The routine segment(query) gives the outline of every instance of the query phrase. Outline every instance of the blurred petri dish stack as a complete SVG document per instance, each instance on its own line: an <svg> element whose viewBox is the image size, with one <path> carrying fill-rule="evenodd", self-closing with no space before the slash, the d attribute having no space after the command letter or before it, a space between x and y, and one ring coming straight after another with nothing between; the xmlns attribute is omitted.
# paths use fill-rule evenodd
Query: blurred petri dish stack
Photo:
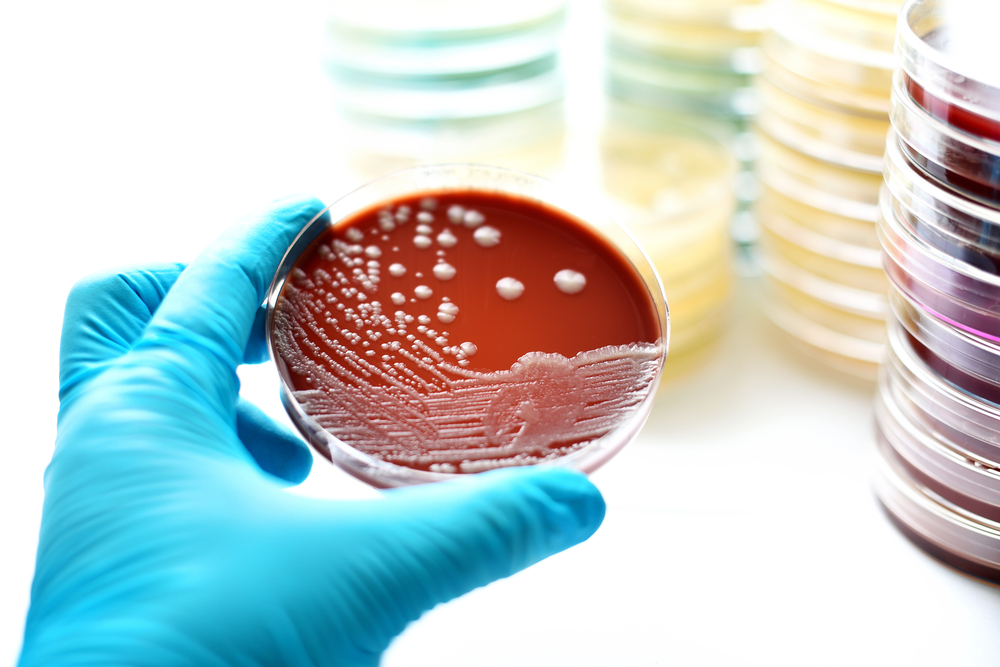
<svg viewBox="0 0 1000 667"><path fill-rule="evenodd" d="M665 371L668 375L691 366L725 327L732 281L732 228L740 241L752 239L739 207L748 208L756 193L751 171L753 154L749 122L758 107L752 76L759 71L758 43L763 26L763 9L759 0L607 0L606 5L606 75L607 111L601 145L604 190L616 218L630 229L647 250L662 279L671 308L671 349Z"/></svg>
<svg viewBox="0 0 1000 667"><path fill-rule="evenodd" d="M368 179L417 164L452 162L478 162L538 173L551 173L561 165L564 135L564 82L558 56L559 43L565 18L565 0L514 0L498 4L475 0L376 0L336 3L328 21L326 69L333 86L342 127L343 147L354 170Z"/></svg>
<svg viewBox="0 0 1000 667"><path fill-rule="evenodd" d="M752 75L759 71L758 43L763 24L763 12L759 0L607 0L607 85L611 98L675 113L705 115L739 123L757 112L757 95L752 84Z"/></svg>
<svg viewBox="0 0 1000 667"><path fill-rule="evenodd" d="M670 374L685 369L707 349L724 327L732 281L729 225L737 204L731 187L736 163L725 146L713 137L695 128L674 124L653 130L632 124L617 122L612 116L605 127L602 139L602 175L606 201L613 218L628 229L644 248L661 278L671 311L671 342L665 373Z"/></svg>
<svg viewBox="0 0 1000 667"><path fill-rule="evenodd" d="M993 63L992 35L982 26L996 26L997 7L991 20L980 6L965 14L961 3L938 0L913 0L900 13L897 43L899 66L893 77L891 120L893 129L887 140L884 184L880 199L878 229L891 288L887 359L881 371L876 407L879 465L875 491L895 524L916 543L948 564L990 580L1000 581L1000 165L1000 77Z"/></svg>
<svg viewBox="0 0 1000 667"><path fill-rule="evenodd" d="M884 146L889 119L895 25L900 2L893 0L774 0L769 7L769 28L762 42L762 72L757 81L762 103L756 122L759 151L757 170L761 191L756 211L761 230L759 259L767 279L765 307L769 318L806 352L841 370L860 377L875 379L881 357L888 309L887 284L881 265L876 225Z"/></svg>

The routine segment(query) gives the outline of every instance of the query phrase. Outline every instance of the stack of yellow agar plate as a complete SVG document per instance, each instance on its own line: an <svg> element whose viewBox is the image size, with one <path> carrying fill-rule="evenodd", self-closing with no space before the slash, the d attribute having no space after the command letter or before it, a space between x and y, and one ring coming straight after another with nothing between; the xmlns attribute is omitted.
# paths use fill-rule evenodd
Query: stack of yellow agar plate
<svg viewBox="0 0 1000 667"><path fill-rule="evenodd" d="M768 279L767 309L769 318L809 352L843 371L874 379L882 352L888 303L875 227L885 139L888 130L896 13L901 3L887 0L775 0L771 7L769 29L762 43L763 70L757 81L762 103L756 126L760 149L757 168L762 191L756 210L761 229L760 260Z"/></svg>

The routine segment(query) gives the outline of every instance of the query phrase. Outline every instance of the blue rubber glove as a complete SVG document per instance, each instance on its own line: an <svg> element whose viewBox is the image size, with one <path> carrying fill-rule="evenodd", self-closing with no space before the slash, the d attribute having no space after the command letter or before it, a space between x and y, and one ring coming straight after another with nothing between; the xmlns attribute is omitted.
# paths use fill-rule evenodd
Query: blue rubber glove
<svg viewBox="0 0 1000 667"><path fill-rule="evenodd" d="M580 473L550 468L497 471L452 482L389 492L373 501L337 502L298 497L281 488L307 476L312 456L296 437L238 398L237 365L265 357L260 303L283 252L299 230L323 208L316 199L285 199L230 229L188 267L166 266L87 280L73 289L67 305L61 352L59 427L55 454L45 476L46 496L21 665L376 665L391 640L427 609L517 571L589 537L603 520L604 504L599 492Z"/></svg>

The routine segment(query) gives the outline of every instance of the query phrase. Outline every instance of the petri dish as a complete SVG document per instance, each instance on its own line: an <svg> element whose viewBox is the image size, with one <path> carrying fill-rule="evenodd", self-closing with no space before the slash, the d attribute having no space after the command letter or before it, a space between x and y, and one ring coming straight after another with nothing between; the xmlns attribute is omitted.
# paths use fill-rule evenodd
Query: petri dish
<svg viewBox="0 0 1000 667"><path fill-rule="evenodd" d="M783 12L776 6L772 8L772 29L763 37L762 48L765 56L800 83L795 89L811 91L820 98L854 108L876 112L887 110L892 73L895 62L891 47L885 50L853 45L823 34L822 26L804 24L795 20L794 13Z"/></svg>
<svg viewBox="0 0 1000 667"><path fill-rule="evenodd" d="M760 148L760 156L758 162L758 175L762 183L788 196L817 208L853 218L874 220L877 214L878 195L882 180L881 174L853 169L811 157L781 143L758 127L756 133Z"/></svg>
<svg viewBox="0 0 1000 667"><path fill-rule="evenodd" d="M326 58L331 66L346 75L421 79L450 77L500 71L539 60L556 52L565 18L561 11L540 20L503 31L490 33L471 38L461 35L428 37L421 33L406 32L392 34L376 33L330 22Z"/></svg>
<svg viewBox="0 0 1000 667"><path fill-rule="evenodd" d="M994 29L1000 13L993 3L960 3L937 0L922 0L909 3L901 13L898 29L897 50L903 75L902 83L919 105L931 115L960 130L985 139L1000 140L1000 78L995 69Z"/></svg>
<svg viewBox="0 0 1000 667"><path fill-rule="evenodd" d="M749 32L758 32L764 29L766 22L763 0L673 0L667 3L660 0L608 0L607 5L613 12L634 14L672 23L697 24L723 26Z"/></svg>
<svg viewBox="0 0 1000 667"><path fill-rule="evenodd" d="M775 0L770 8L772 20L776 30L793 30L796 36L817 51L826 51L837 54L840 59L852 61L883 61L892 54L896 29L896 18L902 0Z"/></svg>
<svg viewBox="0 0 1000 667"><path fill-rule="evenodd" d="M557 57L553 55L519 66L470 76L414 78L378 77L368 74L358 75L327 67L337 98L337 104L343 113L392 119L427 120L476 118L523 111L556 102L564 97L564 81Z"/></svg>
<svg viewBox="0 0 1000 667"><path fill-rule="evenodd" d="M900 139L900 147L910 161L938 181L965 195L995 206L1000 202L1000 143L972 135L935 117L920 107L905 89L901 74L896 75L893 91L892 125Z"/></svg>
<svg viewBox="0 0 1000 667"><path fill-rule="evenodd" d="M617 11L611 6L608 16L607 36L611 43L654 55L681 66L706 68L745 74L752 74L759 71L759 55L756 48L760 33L736 29L728 25L713 23L688 23L665 20L651 15Z"/></svg>
<svg viewBox="0 0 1000 667"><path fill-rule="evenodd" d="M408 39L432 44L438 40L478 40L494 35L521 31L559 16L565 12L566 0L511 0L502 4L492 5L485 12L482 4L463 0L424 0L418 3L407 0L370 0L362 3L336 3L330 7L329 26L331 31L346 31L368 35L373 39L395 40Z"/></svg>
<svg viewBox="0 0 1000 667"><path fill-rule="evenodd" d="M891 307L896 318L906 331L908 339L915 353L940 377L954 386L988 402L1000 403L1000 345L962 331L935 317L908 299L899 290L892 288L889 297Z"/></svg>
<svg viewBox="0 0 1000 667"><path fill-rule="evenodd" d="M818 103L795 95L772 82L766 74L756 80L761 96L761 111L754 120L764 131L785 145L818 159L859 170L875 173L881 172L886 133L889 128L889 119L883 114L861 114L839 106Z"/></svg>
<svg viewBox="0 0 1000 667"><path fill-rule="evenodd" d="M607 49L606 71L608 92L612 96L627 102L640 103L677 112L708 113L735 118L744 118L754 115L759 109L758 96L748 75L725 69L694 67L681 61L669 60L612 44Z"/></svg>
<svg viewBox="0 0 1000 667"><path fill-rule="evenodd" d="M864 264L870 264L873 259L880 258L881 251L873 219L869 220L853 218L817 208L782 194L765 184L757 203L757 214L759 218L768 218L776 229L790 229L785 234L794 234L797 243L810 248L814 247L825 254Z"/></svg>
<svg viewBox="0 0 1000 667"><path fill-rule="evenodd" d="M972 334L1000 342L1000 277L944 252L917 235L906 222L906 215L897 199L887 192L881 203L878 231L884 250L883 265L890 280L908 298L939 318Z"/></svg>
<svg viewBox="0 0 1000 667"><path fill-rule="evenodd" d="M920 483L909 474L896 453L883 437L877 437L877 469L873 484L875 493L890 519L905 536L928 553L946 564L973 575L992 581L1000 581L1000 525L957 506Z"/></svg>
<svg viewBox="0 0 1000 667"><path fill-rule="evenodd" d="M884 386L892 392L893 399L910 418L938 438L986 462L1000 463L1000 407L976 397L954 386L935 372L921 357L912 343L913 339L902 325L891 318L887 336L888 343L884 371L887 378Z"/></svg>
<svg viewBox="0 0 1000 667"><path fill-rule="evenodd" d="M799 304L790 305L789 295L776 290L791 290L788 286L770 280L763 304L764 315L779 329L785 333L793 344L808 356L849 375L872 381L876 379L883 352L882 342L859 337L825 326ZM830 308L823 303L814 301L820 307ZM881 326L884 331L884 322L875 322Z"/></svg>
<svg viewBox="0 0 1000 667"><path fill-rule="evenodd" d="M465 119L409 120L347 115L342 118L343 148L353 169L369 180L420 164L436 164L450 162L470 162L488 164L540 174L550 173L559 168L564 155L565 117L562 101L523 111Z"/></svg>
<svg viewBox="0 0 1000 667"><path fill-rule="evenodd" d="M785 219L760 216L761 231L760 244L767 254L780 256L787 262L822 279L857 290L883 294L889 289L881 263L881 255L874 250L833 243L797 226Z"/></svg>
<svg viewBox="0 0 1000 667"><path fill-rule="evenodd" d="M1000 470L994 465L939 439L908 417L903 409L895 403L891 391L881 386L875 402L875 415L879 436L889 445L912 478L960 508L993 521L1000 521ZM884 375L880 380L880 385L886 381Z"/></svg>
<svg viewBox="0 0 1000 667"><path fill-rule="evenodd" d="M886 195L895 198L900 218L913 233L938 250L989 273L998 273L1000 267L1000 211L963 196L939 184L909 161L896 134L890 134L887 141L885 167Z"/></svg>
<svg viewBox="0 0 1000 667"><path fill-rule="evenodd" d="M500 467L539 464L570 466L588 473L600 467L636 435L650 411L667 350L668 313L659 279L644 254L623 229L603 221L587 198L539 178L498 168L472 165L438 165L411 169L374 181L339 200L310 222L288 249L268 292L268 342L281 378L283 401L294 423L320 453L357 478L383 488L438 481Z"/></svg>

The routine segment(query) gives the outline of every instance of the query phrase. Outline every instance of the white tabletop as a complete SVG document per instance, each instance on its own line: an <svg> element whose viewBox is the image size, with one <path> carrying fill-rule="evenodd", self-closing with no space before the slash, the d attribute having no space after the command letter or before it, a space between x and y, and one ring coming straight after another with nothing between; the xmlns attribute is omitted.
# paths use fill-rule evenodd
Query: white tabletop
<svg viewBox="0 0 1000 667"><path fill-rule="evenodd" d="M886 520L868 488L872 435L871 385L838 376L794 353L759 314L754 281L741 284L728 336L699 370L666 386L640 439L594 476L609 503L606 523L591 541L434 611L405 632L384 659L386 667L656 665L988 665L1000 660L1000 590L938 564L906 541ZM8 287L1 335L5 380L0 393L6 462L0 469L0 664L15 661L26 611L42 497L42 475L55 435L57 352L62 305L71 283L91 270L158 260L187 260L243 211L288 192L307 191L331 200L353 184L339 165L329 92L317 65L323 6L320 0L278 3L61 2L7 3L0 11L0 231L0 270ZM571 92L575 101L573 178L592 179L594 115L587 111L600 83L593 71L596 1L575 4ZM320 460L301 493L364 498L374 492ZM267 365L244 369L244 393L280 419L275 372Z"/></svg>

